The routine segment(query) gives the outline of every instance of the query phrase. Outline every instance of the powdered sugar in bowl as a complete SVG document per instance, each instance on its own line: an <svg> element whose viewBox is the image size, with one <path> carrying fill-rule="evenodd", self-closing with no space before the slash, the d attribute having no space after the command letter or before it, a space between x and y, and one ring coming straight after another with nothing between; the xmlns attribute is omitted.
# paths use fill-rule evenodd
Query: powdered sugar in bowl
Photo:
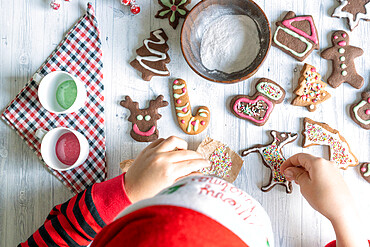
<svg viewBox="0 0 370 247"><path fill-rule="evenodd" d="M181 34L181 46L184 57L191 68L198 74L208 80L217 82L228 83L235 83L246 79L252 76L258 69L266 57L271 44L271 32L268 20L261 8L251 0L203 0L194 7L187 17L184 23Z"/></svg>

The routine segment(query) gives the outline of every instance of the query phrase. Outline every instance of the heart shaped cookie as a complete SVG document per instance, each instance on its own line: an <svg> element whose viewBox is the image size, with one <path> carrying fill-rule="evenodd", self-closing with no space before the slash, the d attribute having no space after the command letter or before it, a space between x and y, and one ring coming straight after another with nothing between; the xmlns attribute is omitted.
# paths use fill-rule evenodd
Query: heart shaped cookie
<svg viewBox="0 0 370 247"><path fill-rule="evenodd" d="M195 135L200 133L206 129L210 121L210 110L205 106L200 106L194 117L192 114L191 107L188 94L186 82L181 79L176 79L173 83L173 94L176 114L180 128L187 134L191 135Z"/></svg>

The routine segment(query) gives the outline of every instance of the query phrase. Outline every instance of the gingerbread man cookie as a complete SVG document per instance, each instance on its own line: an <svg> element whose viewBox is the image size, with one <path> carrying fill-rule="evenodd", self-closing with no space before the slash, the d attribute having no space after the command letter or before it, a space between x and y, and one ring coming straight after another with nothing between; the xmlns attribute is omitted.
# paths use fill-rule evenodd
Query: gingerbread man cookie
<svg viewBox="0 0 370 247"><path fill-rule="evenodd" d="M267 121L275 105L281 103L284 99L286 94L284 89L279 85L273 81L269 79L265 78L261 78L256 85L257 92L253 96L243 95L238 95L234 97L231 101L230 106L232 112L236 117L250 121L254 124L258 126L263 126Z"/></svg>
<svg viewBox="0 0 370 247"><path fill-rule="evenodd" d="M323 89L328 85L321 80L321 75L319 74L314 66L307 64L306 63L301 71L301 75L298 81L298 86L294 93L298 96L292 101L291 105L301 106L305 106L311 113L317 109L317 105L325 101L332 96L326 91Z"/></svg>
<svg viewBox="0 0 370 247"><path fill-rule="evenodd" d="M157 18L163 19L168 18L169 22L169 23L175 30L177 26L178 26L180 17L181 18L185 18L189 12L189 10L185 7L189 4L190 4L191 0L158 0L158 2L162 7L162 9L158 11L156 15L154 16Z"/></svg>
<svg viewBox="0 0 370 247"><path fill-rule="evenodd" d="M370 0L338 0L341 2L340 6L335 9L333 14L331 15L334 17L342 18L346 18L348 19L348 23L351 31L356 27L358 26L359 22L361 19L370 21Z"/></svg>
<svg viewBox="0 0 370 247"><path fill-rule="evenodd" d="M308 118L304 118L304 129L302 133L304 137L303 144L304 148L316 145L326 145L330 147L330 161L334 162L338 168L346 169L350 166L355 166L359 164L358 160L352 152L347 142L344 137L339 134L339 131L332 128L328 124L316 122Z"/></svg>
<svg viewBox="0 0 370 247"><path fill-rule="evenodd" d="M314 49L319 49L319 41L316 27L313 20L312 16L296 16L294 12L289 11L283 19L282 21L276 23L277 29L273 37L273 45L299 61L303 61L306 57L310 55Z"/></svg>
<svg viewBox="0 0 370 247"><path fill-rule="evenodd" d="M362 163L360 166L360 173L361 175L366 181L370 183L370 163Z"/></svg>
<svg viewBox="0 0 370 247"><path fill-rule="evenodd" d="M130 134L133 139L139 142L151 142L157 140L159 136L159 132L157 128L157 122L162 116L158 112L159 108L167 106L168 102L163 100L164 96L160 94L155 100L151 100L148 108L144 109L139 109L139 105L137 102L133 102L129 96L125 96L125 100L120 101L120 105L130 110L131 114L128 119L133 125Z"/></svg>
<svg viewBox="0 0 370 247"><path fill-rule="evenodd" d="M321 53L321 57L328 60L332 60L333 71L330 77L328 78L327 83L334 88L336 88L345 82L349 83L353 87L358 89L362 87L364 83L364 78L357 74L354 62L354 59L362 55L363 55L363 49L349 45L349 38L348 34L344 31L337 31L333 33L331 41L334 46L325 50Z"/></svg>
<svg viewBox="0 0 370 247"><path fill-rule="evenodd" d="M173 94L176 114L180 128L187 134L191 135L195 135L200 133L206 129L210 121L210 110L205 106L200 106L194 117L192 114L191 107L188 94L187 86L185 81L181 79L176 79L173 83Z"/></svg>
<svg viewBox="0 0 370 247"><path fill-rule="evenodd" d="M350 113L353 120L362 128L370 130L370 91L366 92L363 92L361 96L362 96L362 101L361 101L357 104L352 105L350 109Z"/></svg>
<svg viewBox="0 0 370 247"><path fill-rule="evenodd" d="M159 29L154 31L150 33L150 38L143 41L144 45L136 50L137 55L135 59L129 64L137 70L142 73L142 79L146 81L150 81L153 76L169 76L170 74L166 66L171 60L167 53L169 49L167 42L168 38L163 29Z"/></svg>
<svg viewBox="0 0 370 247"><path fill-rule="evenodd" d="M287 194L292 192L292 186L291 182L287 180L280 170L282 164L284 163L285 159L282 152L282 148L287 144L292 142L296 140L298 136L297 134L288 132L283 132L271 131L270 134L274 139L272 143L268 145L258 145L252 148L247 149L242 151L241 156L246 156L253 152L257 152L261 155L263 160L263 164L271 170L270 181L268 185L262 187L261 189L264 193L270 190L276 185L281 185L285 186Z"/></svg>

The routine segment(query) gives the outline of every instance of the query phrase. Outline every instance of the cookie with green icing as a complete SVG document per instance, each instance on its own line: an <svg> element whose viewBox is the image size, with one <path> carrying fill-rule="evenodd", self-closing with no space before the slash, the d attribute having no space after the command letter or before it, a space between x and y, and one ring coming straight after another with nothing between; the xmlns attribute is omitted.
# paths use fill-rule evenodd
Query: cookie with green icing
<svg viewBox="0 0 370 247"><path fill-rule="evenodd" d="M370 130L370 91L366 92L363 92L361 96L362 96L362 100L361 101L357 103L352 105L350 109L351 118L361 127L365 129Z"/></svg>
<svg viewBox="0 0 370 247"><path fill-rule="evenodd" d="M155 16L157 18L164 19L168 18L169 22L169 23L175 30L177 26L178 26L180 17L181 18L185 18L189 12L189 10L185 7L192 1L190 0L158 0L158 2L161 6L163 8L159 10Z"/></svg>
<svg viewBox="0 0 370 247"><path fill-rule="evenodd" d="M296 16L294 12L290 11L286 15L283 20L276 23L277 28L273 37L272 45L278 48L296 59L301 62L305 60L307 56L311 54L314 49L319 49L319 41L315 24L312 16Z"/></svg>

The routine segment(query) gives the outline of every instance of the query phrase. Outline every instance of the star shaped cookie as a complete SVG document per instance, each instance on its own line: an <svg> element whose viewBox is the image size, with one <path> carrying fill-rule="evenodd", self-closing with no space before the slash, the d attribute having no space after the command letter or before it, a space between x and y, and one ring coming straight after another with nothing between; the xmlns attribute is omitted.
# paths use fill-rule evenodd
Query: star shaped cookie
<svg viewBox="0 0 370 247"><path fill-rule="evenodd" d="M366 20L370 20L370 0L340 0L341 3L340 6L335 9L333 14L331 15L334 17L342 18L346 18L348 19L348 23L351 31L356 27L358 26L359 22L361 19Z"/></svg>

